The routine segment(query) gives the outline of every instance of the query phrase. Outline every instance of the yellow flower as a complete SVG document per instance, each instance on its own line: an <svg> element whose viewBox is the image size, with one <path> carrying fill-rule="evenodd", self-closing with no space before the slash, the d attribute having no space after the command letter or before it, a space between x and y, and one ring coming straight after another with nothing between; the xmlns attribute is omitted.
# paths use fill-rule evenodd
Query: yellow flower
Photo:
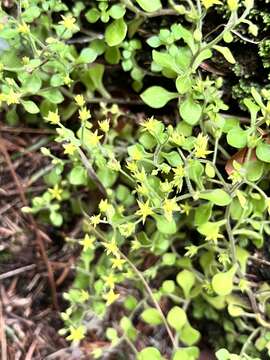
<svg viewBox="0 0 270 360"><path fill-rule="evenodd" d="M176 202L175 198L171 198L173 199L165 199L162 207L164 211L164 216L165 214L166 219L170 221L172 219L172 215L174 211L176 211L180 210L180 209Z"/></svg>
<svg viewBox="0 0 270 360"><path fill-rule="evenodd" d="M99 121L98 123L101 130L105 133L107 133L109 131L110 127L110 122L109 120L105 120L103 121Z"/></svg>
<svg viewBox="0 0 270 360"><path fill-rule="evenodd" d="M16 93L12 90L10 90L9 94L5 95L5 101L6 101L8 105L15 104L19 104L20 102L20 98L21 94L20 93Z"/></svg>
<svg viewBox="0 0 270 360"><path fill-rule="evenodd" d="M80 110L79 111L79 117L82 122L84 122L90 118L91 118L91 115L89 110L85 107L84 107Z"/></svg>
<svg viewBox="0 0 270 360"><path fill-rule="evenodd" d="M148 199L146 203L143 203L139 201L137 201L139 208L139 210L137 210L136 215L138 215L142 217L143 221L143 224L145 221L147 216L152 215L154 214L153 210L152 210L149 205L149 201Z"/></svg>
<svg viewBox="0 0 270 360"><path fill-rule="evenodd" d="M129 162L127 162L127 166L128 170L129 170L133 173L136 173L134 172L138 171L138 167L136 163L133 161Z"/></svg>
<svg viewBox="0 0 270 360"><path fill-rule="evenodd" d="M112 260L111 258L112 264L112 269L119 269L117 270L122 271L124 263L125 263L125 260L120 258L113 258Z"/></svg>
<svg viewBox="0 0 270 360"><path fill-rule="evenodd" d="M65 75L64 80L63 78L65 85L70 86L71 85L73 81L70 77L69 75Z"/></svg>
<svg viewBox="0 0 270 360"><path fill-rule="evenodd" d="M107 199L103 200L105 199L102 199L99 204L99 208L101 212L106 213L106 212L108 209L110 205L109 204Z"/></svg>
<svg viewBox="0 0 270 360"><path fill-rule="evenodd" d="M207 9L213 6L214 5L218 5L222 4L222 2L218 0L201 0L202 3L205 8Z"/></svg>
<svg viewBox="0 0 270 360"><path fill-rule="evenodd" d="M93 249L94 247L93 245L95 241L96 240L94 236L89 236L87 233L84 238L80 242L80 243L83 247L83 251L86 251L90 249Z"/></svg>
<svg viewBox="0 0 270 360"><path fill-rule="evenodd" d="M195 152L195 156L199 158L206 158L206 156L212 152L207 150L208 142L207 136L205 136L201 133L200 133L197 138L194 145Z"/></svg>
<svg viewBox="0 0 270 360"><path fill-rule="evenodd" d="M113 293L115 292L112 289L102 297L106 300L106 305L109 306L119 298L120 294Z"/></svg>
<svg viewBox="0 0 270 360"><path fill-rule="evenodd" d="M23 66L24 65L25 65L29 64L30 60L30 58L26 56L25 55L22 59Z"/></svg>
<svg viewBox="0 0 270 360"><path fill-rule="evenodd" d="M77 149L75 145L71 143L67 143L69 144L64 144L63 146L65 150L64 149L64 154L71 155L72 155L76 152L76 148Z"/></svg>
<svg viewBox="0 0 270 360"><path fill-rule="evenodd" d="M70 334L67 338L67 340L71 341L75 341L77 342L81 340L85 337L86 329L86 327L82 325L76 328L72 326L69 328Z"/></svg>
<svg viewBox="0 0 270 360"><path fill-rule="evenodd" d="M23 34L27 34L30 33L30 28L25 22L21 22L23 23L19 25L18 28L18 32Z"/></svg>
<svg viewBox="0 0 270 360"><path fill-rule="evenodd" d="M59 201L63 199L62 198L63 189L59 188L58 184L56 184L53 188L49 188L48 190L49 192L52 196L52 198L54 198Z"/></svg>
<svg viewBox="0 0 270 360"><path fill-rule="evenodd" d="M54 111L56 112L50 111L49 110L48 116L44 118L46 119L44 120L46 120L52 124L56 125L57 124L60 122L60 117L58 113L58 110Z"/></svg>
<svg viewBox="0 0 270 360"><path fill-rule="evenodd" d="M61 15L62 19L59 23L59 24L63 25L66 29L72 31L76 31L78 28L76 24L76 20L72 15L68 14L67 16Z"/></svg>
<svg viewBox="0 0 270 360"><path fill-rule="evenodd" d="M115 242L116 241L111 241L113 242L107 242L109 243L102 242L103 247L104 246L106 254L109 255L111 254L115 256L115 257L119 257L119 251L117 246Z"/></svg>
<svg viewBox="0 0 270 360"><path fill-rule="evenodd" d="M79 107L83 107L85 105L85 101L84 96L79 94L80 95L76 95L74 98L74 99L76 103Z"/></svg>
<svg viewBox="0 0 270 360"><path fill-rule="evenodd" d="M99 140L104 136L102 135L98 135L97 129L95 132L93 132L89 131L89 135L87 139L88 139L88 143L93 146L97 146L99 144Z"/></svg>
<svg viewBox="0 0 270 360"><path fill-rule="evenodd" d="M108 274L110 275L106 276L103 277L105 281L105 285L112 289L115 287L116 278L115 277L113 274Z"/></svg>
<svg viewBox="0 0 270 360"><path fill-rule="evenodd" d="M91 225L95 228L100 222L100 218L101 216L99 213L98 215L94 215L90 217L90 221Z"/></svg>
<svg viewBox="0 0 270 360"><path fill-rule="evenodd" d="M190 211L192 208L188 203L187 203L180 205L180 207L183 213L186 213L184 214L189 215Z"/></svg>
<svg viewBox="0 0 270 360"><path fill-rule="evenodd" d="M90 297L89 293L87 291L83 290L81 290L80 295L80 301L83 302L87 301Z"/></svg>
<svg viewBox="0 0 270 360"><path fill-rule="evenodd" d="M146 130L151 133L155 133L155 131L157 131L160 124L162 126L161 122L157 120L152 117L149 119L148 119L141 124L142 127L144 128L143 131L147 131Z"/></svg>

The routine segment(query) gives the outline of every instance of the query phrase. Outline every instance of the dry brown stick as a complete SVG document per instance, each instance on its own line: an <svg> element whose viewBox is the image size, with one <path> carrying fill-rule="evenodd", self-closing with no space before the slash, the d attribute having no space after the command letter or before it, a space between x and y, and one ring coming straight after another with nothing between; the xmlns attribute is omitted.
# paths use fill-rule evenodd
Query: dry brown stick
<svg viewBox="0 0 270 360"><path fill-rule="evenodd" d="M5 332L5 324L3 310L2 304L2 300L0 300L0 330L1 348L1 360L7 360L7 344Z"/></svg>
<svg viewBox="0 0 270 360"><path fill-rule="evenodd" d="M42 134L56 134L55 130L45 129L36 129L32 128L16 127L17 128L1 125L0 126L0 131L4 132L15 133L25 133Z"/></svg>
<svg viewBox="0 0 270 360"><path fill-rule="evenodd" d="M53 271L48 258L43 241L41 236L37 225L32 215L28 213L28 217L36 235L36 241L40 251L40 253L46 266L48 274L48 277L51 289L53 304L56 310L60 309L59 308L57 298L56 285L55 283ZM19 180L11 162L10 157L6 149L3 145L2 139L0 136L0 150L4 157L13 179L18 189L21 200L24 206L28 206L27 201L24 192Z"/></svg>
<svg viewBox="0 0 270 360"><path fill-rule="evenodd" d="M35 264L31 264L23 267L12 270L2 274L0 274L0 280L6 279L7 278L12 277L19 274L33 269L37 267L36 266Z"/></svg>

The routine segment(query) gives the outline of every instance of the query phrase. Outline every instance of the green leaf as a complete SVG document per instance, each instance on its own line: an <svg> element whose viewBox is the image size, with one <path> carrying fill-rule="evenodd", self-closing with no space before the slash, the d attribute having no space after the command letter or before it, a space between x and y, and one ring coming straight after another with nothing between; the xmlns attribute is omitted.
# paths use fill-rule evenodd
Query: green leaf
<svg viewBox="0 0 270 360"><path fill-rule="evenodd" d="M199 340L201 336L199 331L195 329L188 323L186 323L182 329L180 333L179 337L181 341L182 342L189 346L191 346L197 343Z"/></svg>
<svg viewBox="0 0 270 360"><path fill-rule="evenodd" d="M37 93L40 89L42 85L42 81L39 75L35 74L34 74L27 76L27 77L23 83L23 87L26 92L33 93L33 94Z"/></svg>
<svg viewBox="0 0 270 360"><path fill-rule="evenodd" d="M145 90L141 95L142 100L149 106L153 108L161 108L166 105L169 101L179 96L175 93L173 93L168 91L162 87L158 86L152 86Z"/></svg>
<svg viewBox="0 0 270 360"><path fill-rule="evenodd" d="M236 148L243 148L246 146L248 137L247 136L247 132L239 127L240 126L237 126L229 131L226 136L228 144Z"/></svg>
<svg viewBox="0 0 270 360"><path fill-rule="evenodd" d="M39 91L41 92L39 94L49 101L54 104L58 104L62 102L64 99L63 95L62 94L58 89L53 88L51 89Z"/></svg>
<svg viewBox="0 0 270 360"><path fill-rule="evenodd" d="M194 101L192 97L189 96L180 104L179 111L182 118L185 122L192 126L196 125L199 121L202 114L202 108L200 104Z"/></svg>
<svg viewBox="0 0 270 360"><path fill-rule="evenodd" d="M220 350L216 352L216 356L218 360L230 360L231 356L230 358L230 354L228 350L224 349L220 349Z"/></svg>
<svg viewBox="0 0 270 360"><path fill-rule="evenodd" d="M165 52L159 52L153 49L152 56L155 63L163 68L167 68L177 73L180 72L181 72L181 70L176 64L174 59L169 53Z"/></svg>
<svg viewBox="0 0 270 360"><path fill-rule="evenodd" d="M112 6L109 11L110 16L114 19L119 19L123 17L126 11L125 7L121 4L116 4Z"/></svg>
<svg viewBox="0 0 270 360"><path fill-rule="evenodd" d="M232 199L228 193L221 189L216 189L200 193L199 197L202 199L208 200L215 204L216 205L221 206L225 206L229 204L232 200Z"/></svg>
<svg viewBox="0 0 270 360"><path fill-rule="evenodd" d="M184 293L185 298L187 299L189 296L190 292L196 281L195 275L190 271L185 269L179 273L178 274L176 280L179 285L182 289Z"/></svg>
<svg viewBox="0 0 270 360"><path fill-rule="evenodd" d="M52 211L49 216L50 220L54 226L59 227L61 226L63 222L63 218L61 214L54 211Z"/></svg>
<svg viewBox="0 0 270 360"><path fill-rule="evenodd" d="M270 144L263 142L256 147L256 154L259 160L264 161L262 162L270 163Z"/></svg>
<svg viewBox="0 0 270 360"><path fill-rule="evenodd" d="M218 45L214 45L213 48L222 54L227 61L232 64L235 64L236 62L229 48L227 47L220 46Z"/></svg>
<svg viewBox="0 0 270 360"><path fill-rule="evenodd" d="M245 163L244 166L246 173L247 180L250 181L254 182L259 180L262 176L264 172L264 169L265 165L263 162L256 160L252 160L250 161Z"/></svg>
<svg viewBox="0 0 270 360"><path fill-rule="evenodd" d="M160 9L161 9L162 5L160 0L150 0L152 1L146 0L136 0L136 1L144 11L149 12L154 12Z"/></svg>
<svg viewBox="0 0 270 360"><path fill-rule="evenodd" d="M39 113L40 110L39 109L37 105L32 101L21 101L22 104L24 108L27 112L31 114L35 114Z"/></svg>
<svg viewBox="0 0 270 360"><path fill-rule="evenodd" d="M118 176L117 173L111 170L106 167L102 167L97 171L97 175L102 184L105 188L108 188L112 186L115 182Z"/></svg>
<svg viewBox="0 0 270 360"><path fill-rule="evenodd" d="M172 360L198 360L200 353L198 348L196 347L189 347L187 348L183 348L177 349L173 356Z"/></svg>
<svg viewBox="0 0 270 360"><path fill-rule="evenodd" d="M115 20L106 28L105 33L105 40L108 45L112 47L118 45L125 39L127 31L127 26L123 19L119 19Z"/></svg>
<svg viewBox="0 0 270 360"><path fill-rule="evenodd" d="M203 166L199 161L200 160L190 160L188 163L188 175L192 181L194 181L201 189L202 185L202 179L201 177L204 171L204 167Z"/></svg>
<svg viewBox="0 0 270 360"><path fill-rule="evenodd" d="M212 208L213 204L210 202L201 205L195 209L195 213L194 222L195 226L199 226L208 221L212 213Z"/></svg>
<svg viewBox="0 0 270 360"><path fill-rule="evenodd" d="M98 20L100 16L100 12L95 8L94 8L90 9L90 10L86 12L85 16L88 21L88 22L93 23L94 23Z"/></svg>
<svg viewBox="0 0 270 360"><path fill-rule="evenodd" d="M180 156L178 152L174 151L170 151L169 153L162 152L162 156L166 159L171 166L176 167L184 163Z"/></svg>
<svg viewBox="0 0 270 360"><path fill-rule="evenodd" d="M173 280L165 280L162 284L162 291L167 294L174 293L175 289L175 284Z"/></svg>
<svg viewBox="0 0 270 360"><path fill-rule="evenodd" d="M155 218L158 231L164 234L174 234L177 232L177 228L176 224L174 220L168 221L163 215L159 215L155 214L153 217Z"/></svg>
<svg viewBox="0 0 270 360"><path fill-rule="evenodd" d="M230 270L226 272L222 272L215 275L214 276L212 280L212 285L213 289L218 295L223 296L229 295L232 292L233 288L233 281L235 274L237 270L237 265L234 265Z"/></svg>
<svg viewBox="0 0 270 360"><path fill-rule="evenodd" d="M197 57L195 59L193 63L192 68L193 72L198 68L203 61L207 59L212 57L212 51L210 49L206 49L199 53Z"/></svg>
<svg viewBox="0 0 270 360"><path fill-rule="evenodd" d="M93 83L94 89L98 91L100 94L106 98L110 98L110 95L105 88L103 84L104 66L105 65L99 64L94 64L93 67L92 65L88 71L88 74Z"/></svg>
<svg viewBox="0 0 270 360"><path fill-rule="evenodd" d="M69 174L69 180L72 185L85 185L85 184L87 180L87 173L86 169L82 166L80 165L78 165L74 167Z"/></svg>
<svg viewBox="0 0 270 360"><path fill-rule="evenodd" d="M167 316L167 320L170 326L175 329L175 330L180 331L187 322L187 317L185 311L181 308L177 306L174 306L169 312Z"/></svg>
<svg viewBox="0 0 270 360"><path fill-rule="evenodd" d="M160 314L157 309L153 308L149 308L149 309L144 310L141 315L141 318L147 323L151 325L158 325L162 323L162 319Z"/></svg>
<svg viewBox="0 0 270 360"><path fill-rule="evenodd" d="M33 20L39 17L41 13L41 11L40 7L36 6L29 6L29 7L25 9L22 13L22 20L29 23L33 22Z"/></svg>
<svg viewBox="0 0 270 360"><path fill-rule="evenodd" d="M186 75L179 75L176 80L176 87L179 94L184 94L190 91L192 84L191 76L188 74Z"/></svg>
<svg viewBox="0 0 270 360"><path fill-rule="evenodd" d="M157 349L153 347L148 347L140 351L140 352L137 356L137 360L162 360L162 357L158 349Z"/></svg>
<svg viewBox="0 0 270 360"><path fill-rule="evenodd" d="M81 52L79 58L77 59L77 63L86 64L87 64L91 63L95 61L97 57L97 53L91 48L84 48Z"/></svg>

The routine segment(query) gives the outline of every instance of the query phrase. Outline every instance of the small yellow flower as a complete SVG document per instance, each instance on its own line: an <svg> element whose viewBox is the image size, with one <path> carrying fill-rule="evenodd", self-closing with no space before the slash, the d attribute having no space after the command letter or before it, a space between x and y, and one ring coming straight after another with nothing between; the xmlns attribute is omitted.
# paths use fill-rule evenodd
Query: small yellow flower
<svg viewBox="0 0 270 360"><path fill-rule="evenodd" d="M94 236L89 236L87 233L84 238L80 242L80 243L83 247L83 251L88 251L86 250L92 249L95 247L93 246L95 241L96 240Z"/></svg>
<svg viewBox="0 0 270 360"><path fill-rule="evenodd" d="M104 246L106 254L109 255L111 254L115 256L115 257L119 257L119 251L117 246L115 242L116 241L111 241L113 242L107 242L109 243L102 242L103 247Z"/></svg>
<svg viewBox="0 0 270 360"><path fill-rule="evenodd" d="M134 172L138 171L138 167L136 163L137 162L131 161L129 162L127 162L127 166L128 170L129 170L133 173L136 173Z"/></svg>
<svg viewBox="0 0 270 360"><path fill-rule="evenodd" d="M50 111L49 112L47 117L45 117L45 120L54 125L59 124L60 120L60 117L58 113L58 110L54 111L56 112Z"/></svg>
<svg viewBox="0 0 270 360"><path fill-rule="evenodd" d="M78 28L76 24L76 20L72 15L68 14L67 16L61 15L62 19L59 23L60 24L64 26L67 30L74 31L78 30Z"/></svg>
<svg viewBox="0 0 270 360"><path fill-rule="evenodd" d="M111 258L112 265L112 269L116 269L120 271L124 270L123 269L123 265L125 264L125 260L120 258L113 258L112 260Z"/></svg>
<svg viewBox="0 0 270 360"><path fill-rule="evenodd" d="M132 159L136 161L142 160L143 156L142 152L140 151L136 148L135 148L131 155Z"/></svg>
<svg viewBox="0 0 270 360"><path fill-rule="evenodd" d="M181 204L180 206L181 210L184 214L189 215L190 212L192 208L188 203L184 203L186 204Z"/></svg>
<svg viewBox="0 0 270 360"><path fill-rule="evenodd" d="M91 119L91 115L89 110L85 107L84 107L80 110L79 111L79 117L82 122L84 122L88 120L90 117Z"/></svg>
<svg viewBox="0 0 270 360"><path fill-rule="evenodd" d="M84 339L86 331L86 327L82 325L76 328L72 326L69 328L70 334L67 338L67 340L71 341L75 341L77 342L82 340L83 339Z"/></svg>
<svg viewBox="0 0 270 360"><path fill-rule="evenodd" d="M74 99L76 103L79 107L83 107L85 104L85 100L83 95L78 94L78 95L75 96Z"/></svg>
<svg viewBox="0 0 270 360"><path fill-rule="evenodd" d="M98 131L97 130L94 132L89 131L89 135L87 139L88 139L88 143L93 146L97 146L99 144L99 140L104 136L102 135L98 135Z"/></svg>
<svg viewBox="0 0 270 360"><path fill-rule="evenodd" d="M70 86L73 82L73 81L70 77L69 75L65 75L64 80L65 85Z"/></svg>
<svg viewBox="0 0 270 360"><path fill-rule="evenodd" d="M157 120L152 117L141 123L141 126L144 128L143 131L147 131L153 134L156 132L160 125L162 126L161 122Z"/></svg>
<svg viewBox="0 0 270 360"><path fill-rule="evenodd" d="M205 8L207 9L213 6L214 5L221 5L222 3L221 1L217 0L201 0L202 3Z"/></svg>
<svg viewBox="0 0 270 360"><path fill-rule="evenodd" d="M80 297L81 302L85 302L85 301L89 300L90 296L88 292L84 290L81 290Z"/></svg>
<svg viewBox="0 0 270 360"><path fill-rule="evenodd" d="M22 59L23 66L24 65L28 65L30 61L30 58L26 56L25 55Z"/></svg>
<svg viewBox="0 0 270 360"><path fill-rule="evenodd" d="M180 210L180 209L176 202L175 198L171 198L173 199L165 199L162 207L164 212L164 214L166 218L168 221L172 220L172 215L174 211L176 211Z"/></svg>
<svg viewBox="0 0 270 360"><path fill-rule="evenodd" d="M73 155L76 151L77 149L75 145L71 143L66 143L68 144L64 144L63 146L65 150L64 149L64 154L71 155Z"/></svg>
<svg viewBox="0 0 270 360"><path fill-rule="evenodd" d="M138 215L142 217L143 220L143 224L145 221L147 216L155 214L149 205L149 201L148 199L146 203L143 203L139 201L137 201L139 208L139 210L137 210L136 215Z"/></svg>
<svg viewBox="0 0 270 360"><path fill-rule="evenodd" d="M63 189L59 188L58 184L56 184L53 188L49 188L48 190L50 194L51 194L53 199L55 198L56 200L61 201L62 199L62 197Z"/></svg>
<svg viewBox="0 0 270 360"><path fill-rule="evenodd" d="M90 217L90 221L91 225L95 228L100 222L100 218L101 216L99 213L98 215L94 215Z"/></svg>
<svg viewBox="0 0 270 360"><path fill-rule="evenodd" d="M107 133L109 131L110 127L110 122L109 120L105 120L103 121L99 121L98 123L101 130L102 131L105 133Z"/></svg>
<svg viewBox="0 0 270 360"><path fill-rule="evenodd" d="M25 34L29 34L30 32L30 28L25 22L21 22L23 23L19 25L18 28L17 27L19 33Z"/></svg>
<svg viewBox="0 0 270 360"><path fill-rule="evenodd" d="M5 95L5 100L9 106L10 105L15 104L19 104L20 102L20 98L21 94L20 93L16 93L12 90L10 90L9 94Z"/></svg>
<svg viewBox="0 0 270 360"><path fill-rule="evenodd" d="M207 136L205 136L201 133L200 133L197 138L194 145L195 152L195 156L199 158L206 158L206 156L212 152L207 150L208 142Z"/></svg>
<svg viewBox="0 0 270 360"><path fill-rule="evenodd" d="M107 276L102 277L104 278L105 284L106 286L112 289L114 289L116 281L116 279L114 275L112 274L110 274Z"/></svg>
<svg viewBox="0 0 270 360"><path fill-rule="evenodd" d="M106 300L106 305L109 306L119 298L120 294L113 293L115 292L112 289L102 297Z"/></svg>
<svg viewBox="0 0 270 360"><path fill-rule="evenodd" d="M99 204L99 208L101 212L106 213L106 212L108 209L110 205L109 204L107 199L103 200L105 199L102 199Z"/></svg>

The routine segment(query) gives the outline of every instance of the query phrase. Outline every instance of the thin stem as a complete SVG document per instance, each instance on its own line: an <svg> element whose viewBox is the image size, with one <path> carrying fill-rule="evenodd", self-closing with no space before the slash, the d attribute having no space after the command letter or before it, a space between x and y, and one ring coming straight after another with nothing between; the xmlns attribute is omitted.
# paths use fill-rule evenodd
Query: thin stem
<svg viewBox="0 0 270 360"><path fill-rule="evenodd" d="M134 272L139 278L144 286L151 299L159 313L163 321L165 327L172 343L173 347L176 348L174 337L161 308L152 291L148 284L143 275L129 259L127 256L118 249L119 254L128 264ZM107 242L107 239L97 230L90 224L89 225L93 233L104 242Z"/></svg>

